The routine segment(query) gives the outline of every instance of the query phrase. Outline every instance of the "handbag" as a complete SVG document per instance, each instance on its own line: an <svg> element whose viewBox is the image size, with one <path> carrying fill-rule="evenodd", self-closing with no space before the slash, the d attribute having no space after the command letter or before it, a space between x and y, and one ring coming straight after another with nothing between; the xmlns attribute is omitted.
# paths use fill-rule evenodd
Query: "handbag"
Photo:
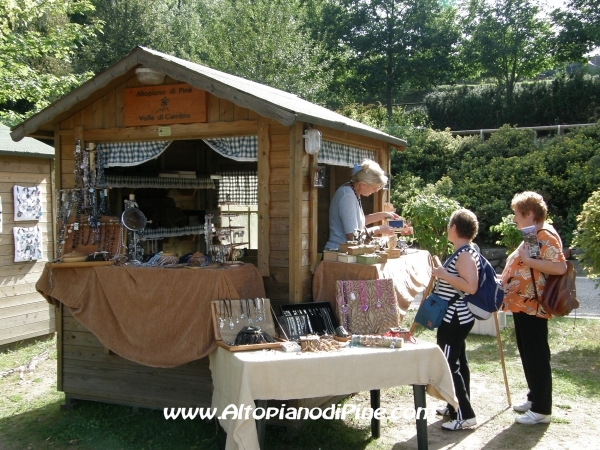
<svg viewBox="0 0 600 450"><path fill-rule="evenodd" d="M392 279L378 279L374 280L336 280L336 313L340 324L352 334L380 334L391 328L399 327L401 320L401 316L394 285Z"/></svg>
<svg viewBox="0 0 600 450"><path fill-rule="evenodd" d="M569 261L566 261L567 265L567 271L562 275L548 275L542 296L541 301L539 300L534 276L530 268L533 284L536 301L540 304L545 312L554 316L566 316L574 309L578 309L580 304L576 296L576 277L573 264Z"/></svg>
<svg viewBox="0 0 600 450"><path fill-rule="evenodd" d="M444 299L437 294L431 293L421 303L415 317L414 321L422 325L428 329L432 330L440 326L449 306L449 302Z"/></svg>

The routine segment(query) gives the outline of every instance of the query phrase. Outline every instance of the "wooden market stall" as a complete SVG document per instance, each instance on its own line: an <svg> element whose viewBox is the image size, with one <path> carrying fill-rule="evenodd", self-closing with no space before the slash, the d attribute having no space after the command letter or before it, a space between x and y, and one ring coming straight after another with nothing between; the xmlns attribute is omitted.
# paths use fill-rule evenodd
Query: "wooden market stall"
<svg viewBox="0 0 600 450"><path fill-rule="evenodd" d="M56 155L56 188L59 193L74 189L78 182L74 173L77 141L81 148L104 148L114 159L104 166L111 214L119 216L130 193L135 195L141 210L154 210L153 226L161 227L154 246L180 254L203 250L203 240L197 237L206 214L213 213L222 222L229 219L229 208L247 219L248 251L244 261L254 262L274 307L280 304L311 301L312 276L327 238L329 200L340 185L349 180L352 165L366 157L376 160L389 173L391 148L404 149L405 142L288 93L140 46L120 61L11 131L15 142L25 137L54 140ZM57 317L58 349L58 387L71 399L86 399L158 408L166 406L210 405L211 380L206 357L172 368L156 368L134 362L113 353L74 316L74 309L62 307ZM312 128L322 132L321 151L309 155L305 150L305 132ZM382 190L363 203L366 213L381 209L390 194ZM314 170L324 166L323 187L313 186ZM147 147L159 148L153 154L134 161L129 158ZM156 80L143 80L143 72L151 72ZM106 238L97 242L98 248L108 246ZM177 234L168 231L190 226Z"/></svg>
<svg viewBox="0 0 600 450"><path fill-rule="evenodd" d="M54 163L54 148L35 139L26 138L17 143L10 140L10 129L0 123L0 287L0 349L16 342L48 335L55 332L55 311L35 289L35 284L40 275L46 261L53 258L54 249L53 230L53 212L52 175ZM19 216L20 203L18 198L15 206L15 191L19 189L40 193L35 197L41 216L31 217ZM28 230L36 230L41 238L40 246L41 254L19 256L19 233ZM17 234L17 241L15 241L15 229Z"/></svg>

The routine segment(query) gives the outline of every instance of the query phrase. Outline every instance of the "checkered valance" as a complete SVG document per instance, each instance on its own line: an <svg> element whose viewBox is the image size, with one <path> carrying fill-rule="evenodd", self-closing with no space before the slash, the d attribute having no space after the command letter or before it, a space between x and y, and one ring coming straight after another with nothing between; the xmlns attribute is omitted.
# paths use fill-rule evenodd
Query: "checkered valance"
<svg viewBox="0 0 600 450"><path fill-rule="evenodd" d="M170 237L174 237L186 235L193 235L204 234L204 224L202 225L193 225L181 227L160 227L152 229L153 228L146 228L140 232L140 238L143 240L149 240Z"/></svg>
<svg viewBox="0 0 600 450"><path fill-rule="evenodd" d="M100 143L95 146L98 151L103 151L105 160L104 167L119 167L136 166L160 156L173 141L141 141L139 142Z"/></svg>
<svg viewBox="0 0 600 450"><path fill-rule="evenodd" d="M175 189L215 189L215 184L209 177L199 178L171 178L126 176L116 175L105 175L107 187L119 188L123 187L132 188L152 188Z"/></svg>
<svg viewBox="0 0 600 450"><path fill-rule="evenodd" d="M230 203L238 205L258 205L258 177L256 171L225 171L219 173L222 177L218 182L218 199L219 203Z"/></svg>
<svg viewBox="0 0 600 450"><path fill-rule="evenodd" d="M212 139L205 139L204 142L206 143L214 150L225 157L238 161L257 161L258 149L258 136L238 136L236 137L232 137Z"/></svg>
<svg viewBox="0 0 600 450"><path fill-rule="evenodd" d="M318 163L350 167L353 167L355 163L359 164L366 158L375 160L375 152L356 147L325 140L322 140L321 144L321 148L317 155Z"/></svg>

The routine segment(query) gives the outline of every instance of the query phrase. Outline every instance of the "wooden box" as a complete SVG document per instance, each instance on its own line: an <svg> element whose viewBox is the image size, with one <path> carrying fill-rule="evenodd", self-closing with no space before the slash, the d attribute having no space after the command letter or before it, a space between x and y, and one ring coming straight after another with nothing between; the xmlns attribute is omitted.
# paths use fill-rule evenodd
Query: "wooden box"
<svg viewBox="0 0 600 450"><path fill-rule="evenodd" d="M267 297L262 299L215 300L211 302L212 319L215 338L217 345L233 352L275 348L280 348L280 344L281 340L277 337L271 311L270 301ZM275 338L279 342L248 345L235 345L233 344L239 331L246 326L257 326L261 327L262 331Z"/></svg>
<svg viewBox="0 0 600 450"><path fill-rule="evenodd" d="M379 263L386 263L388 259L388 254L385 252L379 252L379 251L375 253L379 258Z"/></svg>
<svg viewBox="0 0 600 450"><path fill-rule="evenodd" d="M386 252L388 254L388 258L393 259L400 258L400 257L402 253L401 249L397 248L390 248L392 249L387 249Z"/></svg>
<svg viewBox="0 0 600 450"><path fill-rule="evenodd" d="M379 263L379 258L376 254L372 253L370 254L365 254L357 255L357 263L369 265L371 265Z"/></svg>
<svg viewBox="0 0 600 450"><path fill-rule="evenodd" d="M324 250L323 255L323 261L338 261L338 252L334 251Z"/></svg>
<svg viewBox="0 0 600 450"><path fill-rule="evenodd" d="M350 255L346 253L338 253L337 256L338 259L336 260L339 262L352 263L356 263L356 258L358 257L354 255Z"/></svg>
<svg viewBox="0 0 600 450"><path fill-rule="evenodd" d="M339 252L346 253L348 253L348 248L358 246L358 242L350 241L348 242L339 244Z"/></svg>
<svg viewBox="0 0 600 450"><path fill-rule="evenodd" d="M366 251L363 247L356 245L354 246L347 247L347 248L346 252L350 255L359 255L365 253Z"/></svg>

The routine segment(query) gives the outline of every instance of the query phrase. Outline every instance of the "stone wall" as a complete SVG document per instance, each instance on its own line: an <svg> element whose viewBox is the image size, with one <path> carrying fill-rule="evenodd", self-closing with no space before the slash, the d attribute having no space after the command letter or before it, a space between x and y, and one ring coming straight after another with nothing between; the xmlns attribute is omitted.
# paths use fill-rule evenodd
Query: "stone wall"
<svg viewBox="0 0 600 450"><path fill-rule="evenodd" d="M503 247L498 248L483 248L480 250L482 255L489 261L491 265L495 268L497 273L501 273L506 263L507 256L507 249Z"/></svg>

